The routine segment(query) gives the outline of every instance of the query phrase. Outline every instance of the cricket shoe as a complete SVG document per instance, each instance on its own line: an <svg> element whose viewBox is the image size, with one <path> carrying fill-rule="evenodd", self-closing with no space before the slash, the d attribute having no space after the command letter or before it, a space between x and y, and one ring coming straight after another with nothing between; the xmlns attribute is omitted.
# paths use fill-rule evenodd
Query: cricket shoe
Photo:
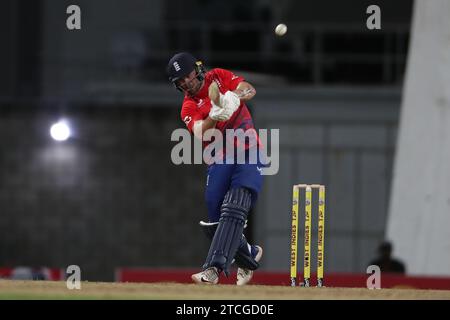
<svg viewBox="0 0 450 320"><path fill-rule="evenodd" d="M194 282L198 284L205 284L214 285L218 283L219 281L219 275L218 271L216 267L210 267L203 271L192 275L191 277Z"/></svg>
<svg viewBox="0 0 450 320"><path fill-rule="evenodd" d="M246 284L251 280L253 276L254 270L252 270L244 268L238 268L237 273L237 280L236 284L240 286ZM253 245L251 249L252 256L253 256L255 261L258 262L260 261L263 253L263 248L257 245Z"/></svg>

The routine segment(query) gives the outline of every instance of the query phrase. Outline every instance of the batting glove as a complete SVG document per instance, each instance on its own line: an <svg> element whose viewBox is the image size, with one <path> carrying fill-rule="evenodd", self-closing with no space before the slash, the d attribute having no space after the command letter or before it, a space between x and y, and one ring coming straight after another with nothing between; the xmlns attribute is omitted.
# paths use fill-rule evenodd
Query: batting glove
<svg viewBox="0 0 450 320"><path fill-rule="evenodd" d="M229 110L233 113L239 108L240 104L240 100L238 96L238 95L231 91L227 91L224 95L220 95L220 102L221 106Z"/></svg>
<svg viewBox="0 0 450 320"><path fill-rule="evenodd" d="M212 101L211 100L212 107L209 113L209 117L214 120L219 121L228 121L231 116L233 112L230 112L232 111L228 109L217 105Z"/></svg>

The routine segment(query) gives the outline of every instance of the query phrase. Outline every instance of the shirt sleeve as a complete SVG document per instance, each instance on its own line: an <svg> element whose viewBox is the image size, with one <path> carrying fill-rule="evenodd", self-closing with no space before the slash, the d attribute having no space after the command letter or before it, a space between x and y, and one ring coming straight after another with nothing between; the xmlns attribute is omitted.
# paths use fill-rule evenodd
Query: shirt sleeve
<svg viewBox="0 0 450 320"><path fill-rule="evenodd" d="M217 68L216 67L215 71L217 75L218 75L222 82L228 89L228 90L233 91L236 89L240 82L245 81L243 77L235 75L234 73L228 70Z"/></svg>
<svg viewBox="0 0 450 320"><path fill-rule="evenodd" d="M193 128L194 122L199 120L203 120L203 116L202 115L197 109L196 105L191 101L184 101L182 107L181 114L181 118L182 120L185 124L190 132L193 133Z"/></svg>

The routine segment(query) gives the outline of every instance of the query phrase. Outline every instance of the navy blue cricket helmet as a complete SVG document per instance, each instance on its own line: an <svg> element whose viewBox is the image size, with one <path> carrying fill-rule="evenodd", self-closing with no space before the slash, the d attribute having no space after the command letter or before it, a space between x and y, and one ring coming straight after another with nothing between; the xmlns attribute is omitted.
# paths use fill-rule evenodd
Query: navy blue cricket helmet
<svg viewBox="0 0 450 320"><path fill-rule="evenodd" d="M190 74L194 70L196 71L198 81L203 81L205 72L202 62L198 60L191 54L187 52L182 52L176 54L170 59L166 68L166 72L170 80L179 91L180 89L177 84L177 80L181 79Z"/></svg>

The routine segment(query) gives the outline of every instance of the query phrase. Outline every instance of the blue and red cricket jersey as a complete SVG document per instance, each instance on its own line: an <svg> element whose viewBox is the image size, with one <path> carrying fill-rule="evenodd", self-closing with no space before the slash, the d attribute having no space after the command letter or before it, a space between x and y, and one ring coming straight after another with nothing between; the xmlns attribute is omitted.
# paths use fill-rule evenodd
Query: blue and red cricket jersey
<svg viewBox="0 0 450 320"><path fill-rule="evenodd" d="M200 120L207 118L212 106L208 94L208 89L213 80L218 84L220 92L224 94L228 91L235 91L240 82L244 81L244 78L236 75L230 71L223 69L217 68L206 72L204 85L195 97L185 96L181 112L181 117L192 134L194 122ZM233 144L236 149L236 153L257 145L261 147L259 139L255 129L251 115L245 103L241 101L239 108L236 110L228 121L218 121L215 128L222 132L225 146L226 141L225 130L230 129L241 129L251 135L253 138L251 142L248 139L244 141L234 138ZM204 148L212 142L204 141L203 146ZM225 155L224 148L223 151L223 158Z"/></svg>

